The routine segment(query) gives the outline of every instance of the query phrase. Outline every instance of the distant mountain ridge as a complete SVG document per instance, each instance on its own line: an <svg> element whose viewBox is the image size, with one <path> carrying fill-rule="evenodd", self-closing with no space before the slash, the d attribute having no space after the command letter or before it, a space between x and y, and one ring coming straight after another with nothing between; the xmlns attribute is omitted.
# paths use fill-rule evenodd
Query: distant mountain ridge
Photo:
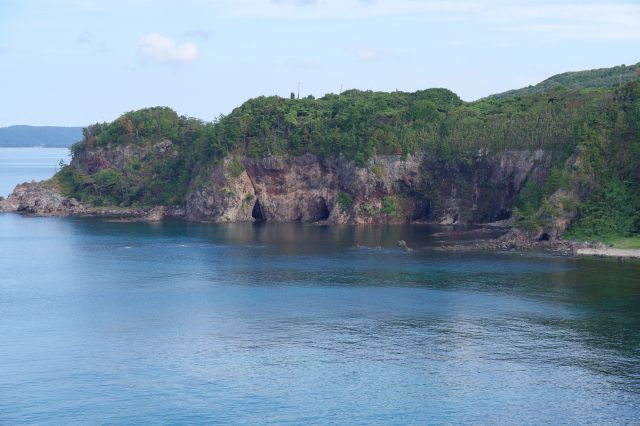
<svg viewBox="0 0 640 426"><path fill-rule="evenodd" d="M4 127L0 128L0 147L68 147L83 138L82 131L83 127L65 127L16 125L14 126Z"/></svg>
<svg viewBox="0 0 640 426"><path fill-rule="evenodd" d="M555 88L573 89L604 88L611 88L615 86L621 86L637 77L640 67L640 62L633 65L621 65L609 68L605 68L571 72L567 72L555 75L537 84L523 88L511 90L504 92L488 96L488 98L493 98L498 99L547 92Z"/></svg>

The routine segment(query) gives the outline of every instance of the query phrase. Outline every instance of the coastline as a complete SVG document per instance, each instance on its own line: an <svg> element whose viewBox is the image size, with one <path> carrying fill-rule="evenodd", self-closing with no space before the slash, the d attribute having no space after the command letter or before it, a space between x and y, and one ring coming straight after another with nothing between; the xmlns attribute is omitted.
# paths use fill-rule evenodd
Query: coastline
<svg viewBox="0 0 640 426"><path fill-rule="evenodd" d="M502 237L492 240L476 240L466 243L446 244L438 248L438 250L447 251L483 251L506 252L521 252L538 251L553 255L567 257L577 257L586 258L590 257L603 258L632 259L640 259L640 249L619 249L605 246L599 242L586 243L567 240L541 241L530 241L524 242L520 240L508 237Z"/></svg>
<svg viewBox="0 0 640 426"><path fill-rule="evenodd" d="M603 248L578 248L575 253L580 256L599 257L610 257L623 258L640 259L640 249L620 249L609 247Z"/></svg>
<svg viewBox="0 0 640 426"><path fill-rule="evenodd" d="M12 212L27 216L54 217L77 217L102 219L118 222L156 222L166 218L173 218L196 222L211 223L211 221L188 217L184 208L160 206L128 209L114 206L94 207L83 204L73 198L68 198L59 193L55 187L45 182L20 183L8 198L0 198L0 212ZM446 242L436 249L444 251L540 251L555 255L564 256L594 257L626 259L640 259L640 249L620 249L607 246L599 242L579 242L561 239L541 240L534 239L527 233L514 228L510 220L490 223L476 223L469 229L444 230L433 235L439 237L478 237L470 240L450 243ZM316 222L322 225L349 225L349 223L325 221ZM488 235L501 231L503 233L492 238ZM435 222L429 224L446 226L444 224ZM416 224L425 224L425 222L416 222ZM358 222L350 225L358 226Z"/></svg>

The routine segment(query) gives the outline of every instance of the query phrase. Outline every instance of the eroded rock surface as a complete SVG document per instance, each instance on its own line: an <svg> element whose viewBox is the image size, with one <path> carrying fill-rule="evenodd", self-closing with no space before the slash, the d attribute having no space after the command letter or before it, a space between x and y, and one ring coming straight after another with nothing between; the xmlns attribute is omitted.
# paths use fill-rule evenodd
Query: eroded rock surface
<svg viewBox="0 0 640 426"><path fill-rule="evenodd" d="M438 222L443 224L492 222L509 218L514 198L528 178L535 178L548 172L549 158L544 152L516 151L503 153L493 156L479 154L470 162L447 162L434 160L427 156L376 156L364 167L357 167L352 163L343 159L322 159L310 154L298 157L272 157L261 159L242 158L225 160L212 169L205 181L191 190L186 205L186 214L189 219L233 222L257 220L344 223L394 223L418 221ZM236 167L229 166L236 161Z"/></svg>
<svg viewBox="0 0 640 426"><path fill-rule="evenodd" d="M12 194L6 200L0 200L0 212L15 212L28 215L41 216L73 216L127 218L149 221L157 221L166 216L179 216L184 213L179 209L169 209L162 207L131 209L126 209L115 207L94 207L83 204L74 198L70 198L63 195L53 186L45 182L32 182L17 185Z"/></svg>
<svg viewBox="0 0 640 426"><path fill-rule="evenodd" d="M1 209L35 215L144 217L153 220L169 215L214 222L289 221L363 224L419 222L432 222L446 224L494 222L510 218L514 199L528 179L542 180L548 172L551 157L541 151L510 151L492 155L480 152L470 160L448 161L437 160L427 155L413 156L375 156L362 168L343 158L323 159L311 154L295 157L274 156L265 158L228 157L214 166L192 183L184 206L179 208L127 209L114 207L100 208L85 205L58 192L54 186L46 183L28 183L19 185L8 199L0 202ZM117 169L127 163L128 156L138 156L142 162L148 153L128 151L126 146L116 148L111 152L103 150L74 159L74 165L89 174L108 168ZM154 144L155 156L171 155L171 142Z"/></svg>

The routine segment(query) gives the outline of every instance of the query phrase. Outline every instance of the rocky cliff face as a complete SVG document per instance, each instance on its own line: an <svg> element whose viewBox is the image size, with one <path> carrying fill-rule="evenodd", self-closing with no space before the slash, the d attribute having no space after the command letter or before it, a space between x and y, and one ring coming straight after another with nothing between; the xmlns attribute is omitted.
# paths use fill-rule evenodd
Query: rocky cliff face
<svg viewBox="0 0 640 426"><path fill-rule="evenodd" d="M158 161L165 162L177 156L178 152L175 148L173 142L167 139L161 139L154 143L149 145L138 145L134 144L116 145L107 149L83 149L72 159L71 166L79 169L88 174L92 174L101 170L108 169L113 169L125 172L134 163L143 164L154 163Z"/></svg>
<svg viewBox="0 0 640 426"><path fill-rule="evenodd" d="M79 213L83 207L77 200L68 198L59 193L56 189L51 186L41 183L32 182L17 185L12 194L5 200L0 200L0 211L13 211L28 214L35 214L43 216L66 216Z"/></svg>
<svg viewBox="0 0 640 426"><path fill-rule="evenodd" d="M423 221L436 222L447 224L492 222L510 217L513 200L528 178L539 178L549 172L550 157L543 152L514 151L493 155L479 154L470 162L448 162L435 160L428 156L378 156L369 161L366 167L360 168L343 159L322 159L310 154L299 157L271 157L257 160L248 158L228 158L213 169L203 183L194 187L187 198L186 215L189 219L231 222L258 220L345 223L393 223Z"/></svg>
<svg viewBox="0 0 640 426"><path fill-rule="evenodd" d="M491 155L481 152L470 160L450 161L437 160L427 155L413 156L378 156L371 159L364 168L344 159L322 159L310 154L297 157L271 157L259 159L244 157L227 157L193 182L184 206L168 209L137 209L97 208L84 205L59 193L54 186L45 184L20 184L11 196L0 205L1 209L41 215L102 215L156 218L164 214L184 217L188 219L217 222L269 221L282 222L293 221L362 224L424 222L447 224L485 223L510 218L513 200L528 179L542 180L549 170L551 157L543 151L510 151ZM123 170L131 160L142 161L149 155L160 156L172 155L171 141L162 141L153 145L154 153L140 152L127 146L110 151L83 152L71 165L91 174L106 168Z"/></svg>
<svg viewBox="0 0 640 426"><path fill-rule="evenodd" d="M336 162L320 160L311 154L292 158L273 157L257 160L246 158L228 158L212 170L203 184L194 188L189 194L186 205L187 217L191 219L201 219L224 222L251 221L299 221L312 222L328 219L335 202L338 186L338 168Z"/></svg>

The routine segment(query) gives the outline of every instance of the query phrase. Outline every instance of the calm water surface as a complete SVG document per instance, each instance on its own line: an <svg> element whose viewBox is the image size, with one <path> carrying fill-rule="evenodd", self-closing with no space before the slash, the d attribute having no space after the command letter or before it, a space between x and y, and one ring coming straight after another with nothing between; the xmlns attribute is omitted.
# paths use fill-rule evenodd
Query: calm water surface
<svg viewBox="0 0 640 426"><path fill-rule="evenodd" d="M0 148L0 196L5 197L11 193L17 184L34 180L38 181L50 178L55 172L61 159L67 164L70 159L69 150L66 148Z"/></svg>
<svg viewBox="0 0 640 426"><path fill-rule="evenodd" d="M455 423L504 424L637 424L640 417L640 263L548 257L544 255L444 253L434 249L439 240L430 227L324 227L300 225L204 225L170 221L154 224L49 218L27 218L5 213L0 219L0 424L429 424ZM417 250L407 254L395 248L397 239L404 239Z"/></svg>

